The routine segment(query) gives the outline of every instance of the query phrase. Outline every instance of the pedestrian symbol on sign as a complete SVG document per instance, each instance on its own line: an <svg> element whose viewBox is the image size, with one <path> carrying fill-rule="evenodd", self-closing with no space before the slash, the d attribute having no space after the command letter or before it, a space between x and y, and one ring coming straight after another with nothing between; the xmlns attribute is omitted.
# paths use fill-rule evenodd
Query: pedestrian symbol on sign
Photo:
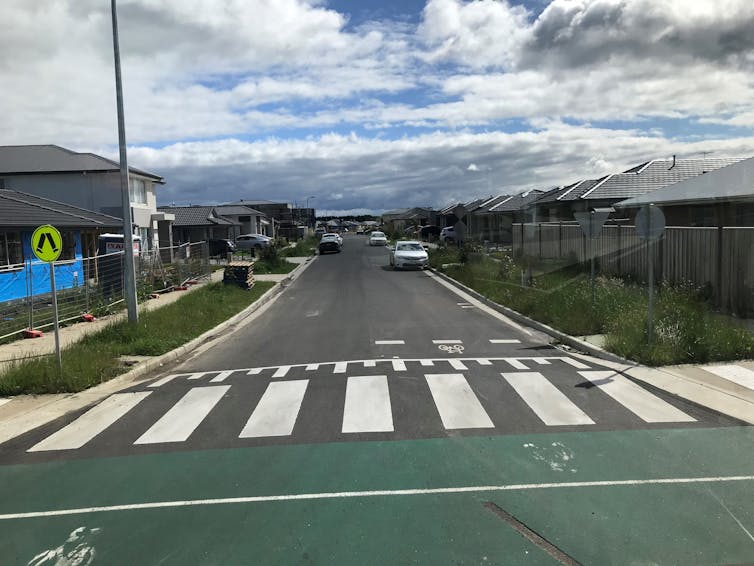
<svg viewBox="0 0 754 566"><path fill-rule="evenodd" d="M59 231L54 227L50 225L42 225L35 229L32 235L31 242L32 250L35 256L42 261L50 263L58 259L61 253L62 245L62 238Z"/></svg>

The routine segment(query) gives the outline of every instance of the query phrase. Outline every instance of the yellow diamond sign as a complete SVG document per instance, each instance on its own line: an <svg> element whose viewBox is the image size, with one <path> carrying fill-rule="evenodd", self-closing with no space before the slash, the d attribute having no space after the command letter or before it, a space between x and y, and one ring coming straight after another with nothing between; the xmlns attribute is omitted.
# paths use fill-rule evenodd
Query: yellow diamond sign
<svg viewBox="0 0 754 566"><path fill-rule="evenodd" d="M44 262L53 262L58 259L62 250L62 238L60 232L54 227L50 225L43 225L36 228L32 235L31 242L32 251L38 259Z"/></svg>

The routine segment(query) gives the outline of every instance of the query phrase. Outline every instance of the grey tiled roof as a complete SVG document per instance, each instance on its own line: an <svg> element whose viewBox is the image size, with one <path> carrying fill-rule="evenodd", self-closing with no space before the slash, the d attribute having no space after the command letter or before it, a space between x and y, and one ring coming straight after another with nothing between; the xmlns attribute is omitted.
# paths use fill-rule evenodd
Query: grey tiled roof
<svg viewBox="0 0 754 566"><path fill-rule="evenodd" d="M0 146L0 175L7 174L27 174L59 172L75 172L118 171L120 167L118 162L90 153L79 153L54 145L21 145L19 146ZM150 178L156 182L164 184L164 179L158 175L141 170L130 166L128 171Z"/></svg>
<svg viewBox="0 0 754 566"><path fill-rule="evenodd" d="M496 205L490 208L490 213L513 212L521 210L527 207L531 203L537 200L545 191L540 190L531 190L507 197Z"/></svg>
<svg viewBox="0 0 754 566"><path fill-rule="evenodd" d="M255 215L259 215L264 216L264 213L261 212L248 206L234 205L218 205L214 207L217 213L221 215L232 215L236 216Z"/></svg>
<svg viewBox="0 0 754 566"><path fill-rule="evenodd" d="M645 194L649 192L731 164L741 160L740 158L701 158L699 159L667 159L650 161L630 169L626 172L610 175L582 194L580 198L595 200L621 200Z"/></svg>
<svg viewBox="0 0 754 566"><path fill-rule="evenodd" d="M9 228L34 227L44 224L51 224L57 227L76 228L117 228L122 227L122 219L97 212L91 211L56 201L12 190L0 190L0 227Z"/></svg>
<svg viewBox="0 0 754 566"><path fill-rule="evenodd" d="M196 206L174 207L161 206L157 209L164 212L175 215L174 226L200 226L223 225L236 225L238 224L225 217L217 213L214 206Z"/></svg>

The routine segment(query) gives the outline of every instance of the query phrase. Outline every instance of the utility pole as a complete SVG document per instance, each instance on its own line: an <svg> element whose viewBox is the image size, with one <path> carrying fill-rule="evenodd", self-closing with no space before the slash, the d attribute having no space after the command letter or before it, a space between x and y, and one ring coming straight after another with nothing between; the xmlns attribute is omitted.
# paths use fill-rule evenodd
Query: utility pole
<svg viewBox="0 0 754 566"><path fill-rule="evenodd" d="M111 4L116 92L116 98L119 140L120 173L124 244L124 291L129 322L133 324L138 323L138 310L135 275L135 266L133 250L133 232L129 190L129 175L127 157L121 74L119 43L116 0L111 0Z"/></svg>

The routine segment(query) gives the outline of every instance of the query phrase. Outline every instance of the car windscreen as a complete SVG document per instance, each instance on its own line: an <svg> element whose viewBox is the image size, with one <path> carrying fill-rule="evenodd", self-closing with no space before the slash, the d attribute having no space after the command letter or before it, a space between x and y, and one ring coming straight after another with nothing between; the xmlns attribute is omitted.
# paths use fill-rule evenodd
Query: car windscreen
<svg viewBox="0 0 754 566"><path fill-rule="evenodd" d="M410 243L408 244L398 244L396 248L397 251L424 251L423 247L417 243Z"/></svg>
<svg viewBox="0 0 754 566"><path fill-rule="evenodd" d="M373 232L371 236L373 238L384 238L385 236L385 234L381 232Z"/></svg>

